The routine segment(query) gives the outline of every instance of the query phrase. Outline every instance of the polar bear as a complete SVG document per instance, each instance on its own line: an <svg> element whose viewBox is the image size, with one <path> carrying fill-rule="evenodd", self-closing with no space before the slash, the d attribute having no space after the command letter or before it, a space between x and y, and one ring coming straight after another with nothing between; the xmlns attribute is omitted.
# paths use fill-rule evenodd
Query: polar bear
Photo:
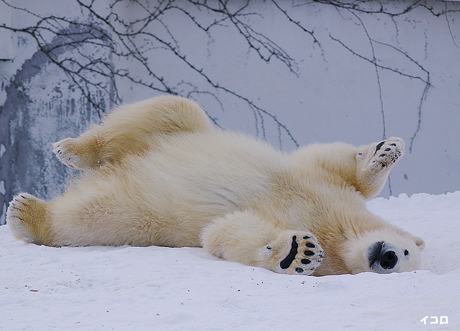
<svg viewBox="0 0 460 331"><path fill-rule="evenodd" d="M188 246L202 246L207 252L224 259L271 270L278 273L310 275L354 274L367 271L382 273L410 271L420 267L420 252L424 246L424 241L372 214L366 207L366 199L373 197L382 189L390 170L404 154L404 141L398 137L356 148L343 143L309 145L289 154L276 150L268 144L243 134L218 129L212 126L205 113L194 101L177 96L160 96L148 100L120 107L105 118L102 126L95 126L77 138L68 138L54 144L54 152L60 161L71 168L87 170L71 183L64 194L47 203L27 193L18 194L10 203L7 213L7 223L14 236L27 242L49 246L128 245L142 246L155 245L175 247Z"/></svg>

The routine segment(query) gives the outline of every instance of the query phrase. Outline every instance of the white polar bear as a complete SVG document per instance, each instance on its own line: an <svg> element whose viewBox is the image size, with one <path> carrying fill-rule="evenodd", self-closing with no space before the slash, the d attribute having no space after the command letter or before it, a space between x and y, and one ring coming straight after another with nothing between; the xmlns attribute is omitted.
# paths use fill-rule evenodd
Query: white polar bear
<svg viewBox="0 0 460 331"><path fill-rule="evenodd" d="M355 273L370 271L383 273L415 270L420 266L420 252L424 245L423 241L373 215L366 207L366 199L373 197L381 190L392 167L404 153L403 139L395 138L358 148L342 143L316 144L301 148L292 154L284 154L265 143L244 135L214 128L201 108L191 100L173 96L163 96L120 107L105 118L103 126L96 126L77 138L67 138L53 145L55 154L67 166L88 171L69 186L66 193L48 203L26 193L15 196L8 209L7 222L13 235L28 242L52 246L119 245L203 246L208 252L222 258L287 274L320 275Z"/></svg>

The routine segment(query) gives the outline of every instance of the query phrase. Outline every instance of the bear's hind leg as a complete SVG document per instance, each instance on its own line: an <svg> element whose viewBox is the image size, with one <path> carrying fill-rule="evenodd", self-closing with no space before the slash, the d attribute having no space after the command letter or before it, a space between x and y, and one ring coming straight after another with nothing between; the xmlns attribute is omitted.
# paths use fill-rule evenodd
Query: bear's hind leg
<svg viewBox="0 0 460 331"><path fill-rule="evenodd" d="M103 121L103 126L96 125L77 138L67 138L58 142L53 145L53 151L61 162L74 169L96 169L106 163L115 163L122 160L126 154L141 154L152 148L156 141L163 139L169 135L180 133L191 133L204 132L212 127L207 116L200 106L191 100L177 96L165 95L132 104L122 106L110 113Z"/></svg>
<svg viewBox="0 0 460 331"><path fill-rule="evenodd" d="M101 143L101 136L100 132L103 129L99 126L95 125L91 130L83 134L77 138L67 138L53 144L53 151L60 162L71 168L75 169L86 170L96 168L99 164L102 165L100 160L99 151Z"/></svg>
<svg viewBox="0 0 460 331"><path fill-rule="evenodd" d="M302 231L293 231L277 229L250 212L237 212L216 220L203 231L202 238L203 247L210 253L227 260L253 266L265 268L278 273L311 275L320 264L323 258L323 251L316 238L310 233Z"/></svg>
<svg viewBox="0 0 460 331"><path fill-rule="evenodd" d="M54 236L51 230L51 220L46 202L26 193L21 193L13 198L7 210L7 224L10 230L15 237L30 243L34 243L40 245L52 245Z"/></svg>
<svg viewBox="0 0 460 331"><path fill-rule="evenodd" d="M357 182L357 189L367 198L372 198L380 192L384 185L393 166L401 159L404 154L405 146L403 139L395 137L392 137L384 141L377 142L367 146L359 147L356 154L357 168L356 176Z"/></svg>

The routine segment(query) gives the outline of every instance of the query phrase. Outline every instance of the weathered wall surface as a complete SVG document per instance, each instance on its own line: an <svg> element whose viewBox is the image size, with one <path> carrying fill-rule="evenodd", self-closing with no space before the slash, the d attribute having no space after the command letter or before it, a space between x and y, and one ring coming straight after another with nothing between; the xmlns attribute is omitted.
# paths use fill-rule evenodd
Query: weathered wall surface
<svg viewBox="0 0 460 331"><path fill-rule="evenodd" d="M83 132L115 104L134 101L164 93L174 93L194 98L202 105L216 125L253 134L287 151L310 142L344 141L358 145L397 135L407 140L407 155L394 170L382 195L419 192L442 193L460 189L460 18L459 2L428 1L352 2L320 1L177 1L85 0L52 1L0 0L0 133L0 224L4 222L7 204L14 194L24 190L48 200L59 193L74 172L60 164L51 154L51 143Z"/></svg>

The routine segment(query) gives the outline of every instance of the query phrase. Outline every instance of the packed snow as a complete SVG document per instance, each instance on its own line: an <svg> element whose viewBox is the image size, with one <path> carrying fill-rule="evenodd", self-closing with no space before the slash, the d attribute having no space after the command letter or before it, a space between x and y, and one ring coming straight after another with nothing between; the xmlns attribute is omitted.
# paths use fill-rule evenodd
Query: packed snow
<svg viewBox="0 0 460 331"><path fill-rule="evenodd" d="M382 275L372 273L319 277L277 274L266 270L223 261L208 254L201 248L129 247L72 247L54 248L23 243L14 239L6 226L0 226L0 330L256 330L405 330L460 330L460 191L443 195L416 194L410 197L402 195L388 199L376 198L367 204L372 211L426 241L421 270L406 273Z"/></svg>

